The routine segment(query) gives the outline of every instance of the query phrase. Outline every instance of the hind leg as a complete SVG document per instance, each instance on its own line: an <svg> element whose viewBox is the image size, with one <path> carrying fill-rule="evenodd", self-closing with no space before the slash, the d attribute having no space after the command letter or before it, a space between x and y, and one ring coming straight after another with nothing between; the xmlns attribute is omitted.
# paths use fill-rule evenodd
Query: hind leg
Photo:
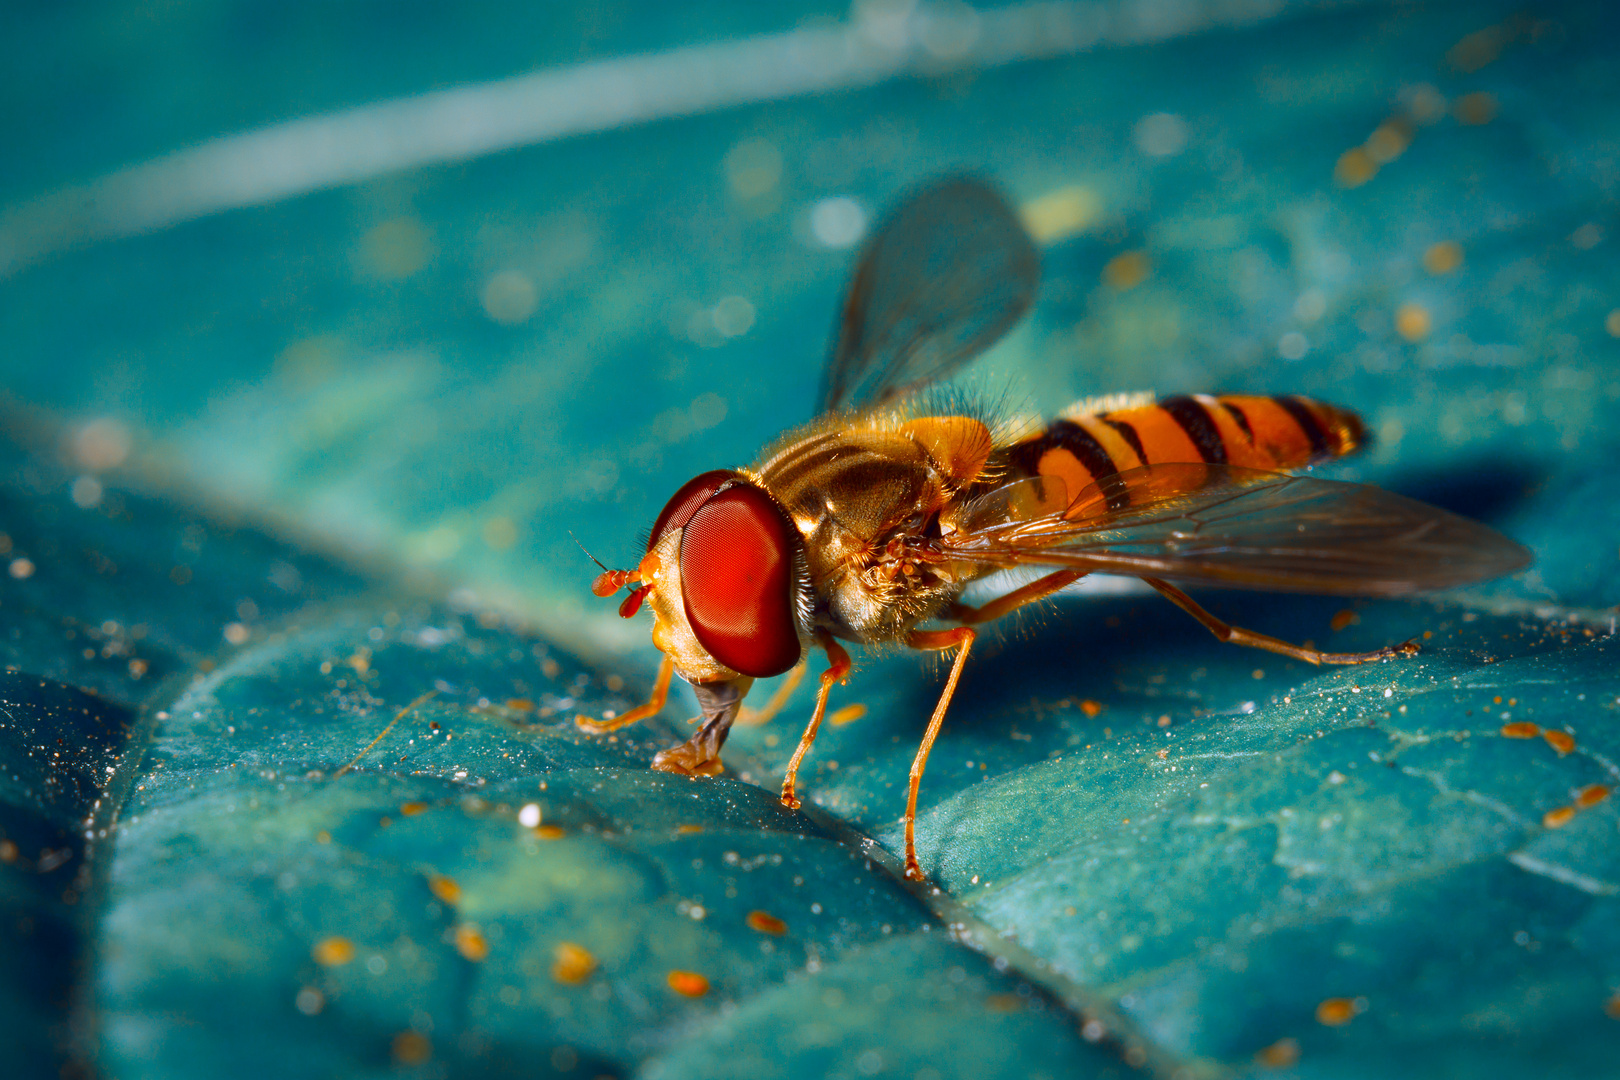
<svg viewBox="0 0 1620 1080"><path fill-rule="evenodd" d="M1255 648L1315 664L1353 665L1414 655L1420 651L1415 641L1410 640L1401 644L1361 653L1330 653L1292 644L1270 636L1231 625L1213 616L1179 589L1159 579L1144 577L1144 581L1195 618L1223 642Z"/></svg>

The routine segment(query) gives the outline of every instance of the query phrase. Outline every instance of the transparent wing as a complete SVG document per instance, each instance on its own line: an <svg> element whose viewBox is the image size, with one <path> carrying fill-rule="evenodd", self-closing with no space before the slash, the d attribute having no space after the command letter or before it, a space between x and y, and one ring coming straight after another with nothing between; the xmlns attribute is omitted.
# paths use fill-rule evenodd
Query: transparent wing
<svg viewBox="0 0 1620 1080"><path fill-rule="evenodd" d="M1040 564L1092 571L1195 581L1247 589L1373 596L1395 596L1471 584L1505 574L1529 564L1531 552L1479 522L1369 486L1214 465L1154 465L1117 474L1084 489L1063 512L1024 520L1012 519L949 537L942 544L947 558L998 565Z"/></svg>
<svg viewBox="0 0 1620 1080"><path fill-rule="evenodd" d="M1013 210L997 192L976 178L953 177L916 193L882 222L863 250L841 311L819 398L822 411L879 405L951 373L1002 336L1032 304L1039 277L1039 253Z"/></svg>

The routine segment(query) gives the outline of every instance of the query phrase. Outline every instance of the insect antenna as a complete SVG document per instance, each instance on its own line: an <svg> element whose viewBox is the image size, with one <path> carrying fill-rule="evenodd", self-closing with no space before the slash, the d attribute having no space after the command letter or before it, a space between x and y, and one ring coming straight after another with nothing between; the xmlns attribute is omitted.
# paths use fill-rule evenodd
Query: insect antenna
<svg viewBox="0 0 1620 1080"><path fill-rule="evenodd" d="M570 530L568 534L581 549L584 554L603 571L610 572L610 568L604 564L591 553L584 546Z"/></svg>
<svg viewBox="0 0 1620 1080"><path fill-rule="evenodd" d="M640 580L640 570L613 570L609 568L587 550L570 530L569 535L587 556L603 571L592 584L592 592L599 597L610 596L628 583ZM633 614L645 591L645 587L627 599L620 612L627 617Z"/></svg>

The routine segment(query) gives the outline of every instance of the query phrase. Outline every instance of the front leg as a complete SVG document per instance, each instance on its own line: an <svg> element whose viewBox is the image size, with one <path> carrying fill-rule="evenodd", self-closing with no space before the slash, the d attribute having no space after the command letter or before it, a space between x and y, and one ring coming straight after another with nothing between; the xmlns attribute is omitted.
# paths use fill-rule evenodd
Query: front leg
<svg viewBox="0 0 1620 1080"><path fill-rule="evenodd" d="M576 726L581 730L593 734L609 733L655 715L662 710L667 700L668 690L674 670L672 657L665 655L662 661L650 700L614 718L599 720L581 715L575 717Z"/></svg>

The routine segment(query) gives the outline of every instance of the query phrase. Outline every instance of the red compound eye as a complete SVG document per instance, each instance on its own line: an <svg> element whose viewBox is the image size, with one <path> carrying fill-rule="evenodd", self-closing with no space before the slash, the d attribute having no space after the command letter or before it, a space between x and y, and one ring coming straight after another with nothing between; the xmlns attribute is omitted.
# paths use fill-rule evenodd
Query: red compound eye
<svg viewBox="0 0 1620 1080"><path fill-rule="evenodd" d="M679 558L681 585L687 618L700 644L719 662L743 674L756 677L774 676L790 669L798 660L801 652L793 604L793 559L798 537L784 514L763 490L741 482L708 498L688 519L681 540Z"/></svg>
<svg viewBox="0 0 1620 1080"><path fill-rule="evenodd" d="M716 470L699 475L682 486L668 502L655 521L650 534L647 547L650 552L669 530L684 527L695 512L721 485L736 478L738 474L725 470Z"/></svg>

